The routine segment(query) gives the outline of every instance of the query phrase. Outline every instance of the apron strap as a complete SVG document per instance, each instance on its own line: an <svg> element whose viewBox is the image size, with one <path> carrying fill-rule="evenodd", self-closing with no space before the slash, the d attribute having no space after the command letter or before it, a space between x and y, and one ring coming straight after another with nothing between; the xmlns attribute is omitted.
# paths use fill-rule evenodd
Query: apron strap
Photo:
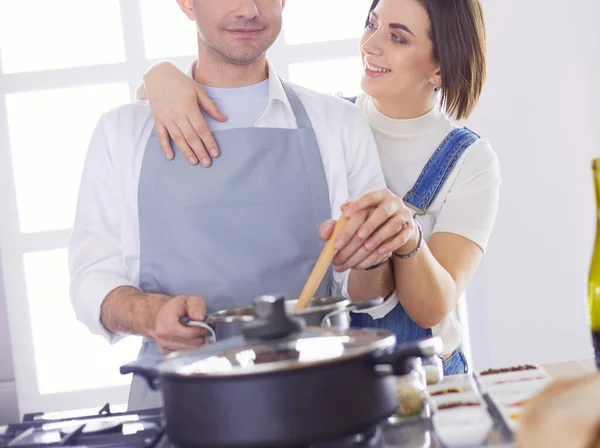
<svg viewBox="0 0 600 448"><path fill-rule="evenodd" d="M288 82L281 79L281 82L289 101L297 123L298 129L312 129L312 125L305 108L302 103L295 91Z"/></svg>
<svg viewBox="0 0 600 448"><path fill-rule="evenodd" d="M467 149L481 137L467 128L458 128L450 132L434 153L425 166L412 189L405 196L403 201L419 215L424 215L441 190L444 184L454 169L458 161Z"/></svg>
<svg viewBox="0 0 600 448"><path fill-rule="evenodd" d="M307 112L303 104L294 89L287 81L281 80L283 86L293 111L299 131L299 136L303 150L307 170L307 174L311 180L311 191L314 203L320 205L316 210L316 230L321 223L331 218L332 212L329 204L329 188L326 180L326 176L316 176L315 173L322 173L324 168L318 142L311 122Z"/></svg>

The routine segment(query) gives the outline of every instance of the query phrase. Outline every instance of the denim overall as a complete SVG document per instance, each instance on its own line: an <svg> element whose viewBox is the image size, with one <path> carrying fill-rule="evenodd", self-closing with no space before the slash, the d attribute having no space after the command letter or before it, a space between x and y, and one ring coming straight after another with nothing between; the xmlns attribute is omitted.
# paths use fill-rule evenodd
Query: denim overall
<svg viewBox="0 0 600 448"><path fill-rule="evenodd" d="M478 140L480 136L465 128L460 128L451 131L439 146L425 166L411 190L404 197L405 204L415 211L416 215L424 216L439 193L461 157L471 144ZM433 336L432 330L421 328L409 317L399 302L395 308L382 318L374 320L368 313L352 313L351 326L356 327L380 328L392 331L397 335L397 345ZM468 366L464 355L459 346L444 363L444 375L450 375L468 372ZM356 97L346 99L352 102L356 102Z"/></svg>
<svg viewBox="0 0 600 448"><path fill-rule="evenodd" d="M138 204L140 235L140 287L143 291L172 295L189 295L203 297L208 313L251 304L254 297L264 294L285 293L291 298L298 296L324 245L318 234L319 224L331 218L329 190L318 144L307 112L293 89L282 81L296 120L297 129L271 128L243 128L215 131L214 136L222 152L211 168L207 170L192 166L182 156L168 162L162 153L155 128L148 140L143 159L138 191ZM160 394L149 390L141 378L133 376L128 409L134 410L160 406ZM143 361L157 361L162 356L154 340L145 340L138 358ZM334 274L330 267L317 292L321 296L329 296Z"/></svg>

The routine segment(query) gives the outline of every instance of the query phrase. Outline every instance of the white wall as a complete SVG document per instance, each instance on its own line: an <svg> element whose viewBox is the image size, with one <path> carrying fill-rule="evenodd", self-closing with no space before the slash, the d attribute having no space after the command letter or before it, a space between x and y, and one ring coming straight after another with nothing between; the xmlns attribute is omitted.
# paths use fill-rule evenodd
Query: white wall
<svg viewBox="0 0 600 448"><path fill-rule="evenodd" d="M481 103L468 125L491 141L500 158L503 181L499 214L489 250L469 290L468 299L474 368L526 362L555 362L592 357L591 342L586 319L586 282L595 229L595 207L591 174L591 158L600 156L600 32L596 24L600 16L600 3L596 0L553 0L547 3L536 0L483 0L488 27L489 76Z"/></svg>
<svg viewBox="0 0 600 448"><path fill-rule="evenodd" d="M18 422L18 414L16 393L11 352L6 311L4 286L2 281L1 268L0 271L0 425L11 422Z"/></svg>

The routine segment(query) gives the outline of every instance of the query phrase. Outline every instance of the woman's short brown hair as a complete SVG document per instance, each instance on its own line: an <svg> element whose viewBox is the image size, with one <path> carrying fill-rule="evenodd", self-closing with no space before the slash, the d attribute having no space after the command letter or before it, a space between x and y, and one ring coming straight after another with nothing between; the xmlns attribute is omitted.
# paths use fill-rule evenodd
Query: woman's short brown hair
<svg viewBox="0 0 600 448"><path fill-rule="evenodd" d="M439 65L442 77L441 94L441 104L446 112L457 119L467 118L473 110L480 96L486 76L486 33L482 7L479 0L417 0L426 8L431 22L430 37L433 44L433 59ZM369 13L373 11L380 0L373 0Z"/></svg>

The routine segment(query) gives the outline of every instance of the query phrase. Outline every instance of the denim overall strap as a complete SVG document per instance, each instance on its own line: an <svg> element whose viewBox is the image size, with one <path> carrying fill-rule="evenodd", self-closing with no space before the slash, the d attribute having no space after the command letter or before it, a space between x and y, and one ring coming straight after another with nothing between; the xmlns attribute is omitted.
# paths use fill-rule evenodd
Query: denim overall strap
<svg viewBox="0 0 600 448"><path fill-rule="evenodd" d="M424 168L412 189L406 195L404 201L420 215L424 215L441 190L460 158L468 147L480 137L464 127L450 132L434 153ZM423 328L416 324L408 315L399 301L395 308L382 318L374 319L367 313L352 313L351 327L384 329L393 332L396 336L397 345L404 344L433 336L430 328ZM464 356L459 348L444 363L444 373L448 375L467 372L467 367Z"/></svg>
<svg viewBox="0 0 600 448"><path fill-rule="evenodd" d="M478 135L466 128L458 128L450 132L434 153L424 168L412 189L405 196L403 201L419 215L424 215L439 193L461 157L471 144L475 142L480 138Z"/></svg>

